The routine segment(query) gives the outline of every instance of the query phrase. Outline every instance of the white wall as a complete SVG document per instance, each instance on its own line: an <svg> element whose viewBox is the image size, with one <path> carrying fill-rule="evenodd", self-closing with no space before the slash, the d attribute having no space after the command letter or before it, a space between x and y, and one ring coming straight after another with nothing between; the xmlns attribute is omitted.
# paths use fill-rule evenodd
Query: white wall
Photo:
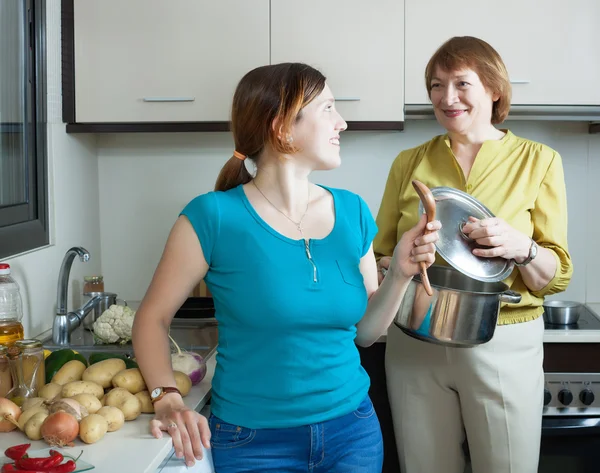
<svg viewBox="0 0 600 473"><path fill-rule="evenodd" d="M102 264L107 286L126 299L138 300L143 297L159 259L169 231L179 212L188 201L197 195L211 190L219 170L233 152L233 142L229 133L200 133L194 134L113 134L98 136ZM545 143L559 151L563 157L567 186L569 209L569 243L575 267L574 277L568 291L556 297L566 299L600 301L600 291L596 291L600 279L595 270L600 261L591 260L589 248L600 234L600 223L586 217L587 213L600 214L590 199L595 196L595 202L599 202L596 177L600 177L600 136L587 134L587 125L580 123L550 122L513 122L505 124L516 134ZM346 132L341 135L343 165L338 170L316 174L312 180L331 186L347 188L362 195L376 216L389 167L400 150L414 146L441 132L435 121L413 121L407 123L404 133Z"/></svg>
<svg viewBox="0 0 600 473"><path fill-rule="evenodd" d="M92 258L84 265L76 259L73 264L69 300L69 307L79 303L83 274L100 272L100 232L98 198L98 170L95 137L67 135L61 116L60 0L47 0L48 93L48 126L49 208L51 231L51 246L6 260L11 265L14 276L21 286L24 302L24 325L26 337L32 337L51 327L56 304L58 273L65 252L72 246L82 246L90 252Z"/></svg>

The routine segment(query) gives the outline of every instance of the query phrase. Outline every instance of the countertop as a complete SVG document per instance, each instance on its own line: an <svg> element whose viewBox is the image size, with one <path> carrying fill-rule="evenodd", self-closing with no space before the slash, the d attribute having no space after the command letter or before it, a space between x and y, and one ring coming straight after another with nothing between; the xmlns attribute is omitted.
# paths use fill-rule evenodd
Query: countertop
<svg viewBox="0 0 600 473"><path fill-rule="evenodd" d="M76 457L83 449L82 460L95 466L91 473L155 473L165 458L172 453L172 444L170 436L166 433L160 440L152 437L149 430L149 422L153 418L153 414L141 414L136 420L126 422L120 430L107 433L101 440L89 446L78 439L75 442L75 447L64 449L68 454ZM216 364L216 352L214 351L206 360L207 372L203 380L191 389L190 393L183 399L186 405L198 411L202 409L210 398L211 386ZM0 455L7 447L30 442L23 433L16 431L0 434ZM48 448L47 444L43 441L31 441L30 451ZM211 462L210 452L205 451L203 462Z"/></svg>
<svg viewBox="0 0 600 473"><path fill-rule="evenodd" d="M543 341L545 343L600 343L600 330L545 330ZM587 308L598 318L600 319L600 303L586 303ZM383 334L377 341L379 343L387 341L387 335Z"/></svg>

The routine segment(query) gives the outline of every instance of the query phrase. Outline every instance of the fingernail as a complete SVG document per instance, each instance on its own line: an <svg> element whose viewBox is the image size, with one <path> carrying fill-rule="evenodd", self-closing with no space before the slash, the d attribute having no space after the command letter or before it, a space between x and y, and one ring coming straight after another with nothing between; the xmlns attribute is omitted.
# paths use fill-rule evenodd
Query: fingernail
<svg viewBox="0 0 600 473"><path fill-rule="evenodd" d="M181 458L183 456L182 452L178 452L180 451L176 452L176 457Z"/></svg>
<svg viewBox="0 0 600 473"><path fill-rule="evenodd" d="M428 229L433 229L433 227L434 227L432 223L428 223L427 226Z"/></svg>
<svg viewBox="0 0 600 473"><path fill-rule="evenodd" d="M187 461L186 464L188 467L192 467L194 464L194 462L190 460L191 461Z"/></svg>
<svg viewBox="0 0 600 473"><path fill-rule="evenodd" d="M197 454L196 459L200 461L201 459L202 461L202 455L198 455Z"/></svg>

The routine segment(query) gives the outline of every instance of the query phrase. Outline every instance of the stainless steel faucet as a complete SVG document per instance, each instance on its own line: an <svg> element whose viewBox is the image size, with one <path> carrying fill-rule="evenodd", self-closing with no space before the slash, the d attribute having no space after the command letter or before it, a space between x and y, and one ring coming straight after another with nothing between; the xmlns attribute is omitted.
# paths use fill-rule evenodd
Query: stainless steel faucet
<svg viewBox="0 0 600 473"><path fill-rule="evenodd" d="M79 256L81 262L85 262L89 261L90 255L88 251L82 247L72 247L66 253L63 259L59 273L57 293L57 310L54 318L52 330L52 339L54 344L59 345L69 345L71 332L79 326L85 317L95 306L101 298L97 296L88 301L80 308L72 312L67 312L68 285L71 267L75 256Z"/></svg>

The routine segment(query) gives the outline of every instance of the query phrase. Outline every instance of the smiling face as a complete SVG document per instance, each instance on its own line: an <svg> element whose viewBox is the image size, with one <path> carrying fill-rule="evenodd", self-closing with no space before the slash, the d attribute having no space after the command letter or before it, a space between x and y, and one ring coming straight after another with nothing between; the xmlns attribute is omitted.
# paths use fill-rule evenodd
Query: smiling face
<svg viewBox="0 0 600 473"><path fill-rule="evenodd" d="M305 163L314 170L325 170L337 168L341 164L340 151L340 133L347 128L347 124L335 108L334 96L326 84L321 93L303 108L298 119L294 124L291 131L294 146L300 150L293 156Z"/></svg>
<svg viewBox="0 0 600 473"><path fill-rule="evenodd" d="M430 90L430 96L436 117L439 123L449 132L463 135L491 125L493 103L499 98L498 94L494 94L485 88L477 73L470 69L465 69L453 71L447 71L437 67L429 84Z"/></svg>

